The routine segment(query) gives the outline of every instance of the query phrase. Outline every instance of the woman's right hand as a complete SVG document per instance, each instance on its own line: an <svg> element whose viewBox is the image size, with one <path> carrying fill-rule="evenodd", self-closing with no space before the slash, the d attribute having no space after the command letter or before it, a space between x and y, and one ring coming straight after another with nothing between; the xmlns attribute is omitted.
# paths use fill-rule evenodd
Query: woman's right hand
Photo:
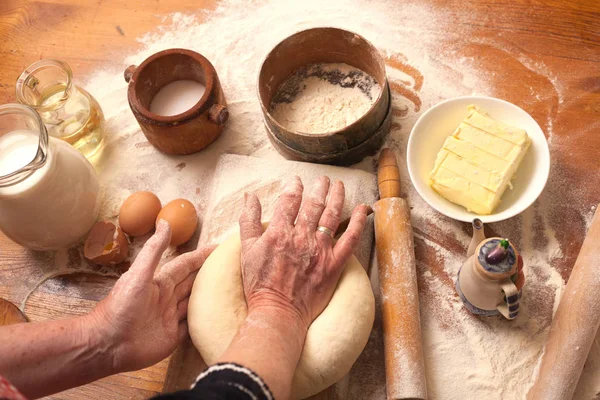
<svg viewBox="0 0 600 400"><path fill-rule="evenodd" d="M240 221L243 286L249 314L261 309L292 314L300 321L304 329L321 313L329 302L346 263L358 243L367 219L367 207L361 204L354 209L348 228L335 245L332 236L317 230L320 225L335 233L339 225L345 196L343 182L337 181L332 184L327 176L319 178L309 194L303 197L303 186L300 178L296 177L289 181L278 201L270 224L264 233L261 221L261 204L254 194L246 194L244 208Z"/></svg>

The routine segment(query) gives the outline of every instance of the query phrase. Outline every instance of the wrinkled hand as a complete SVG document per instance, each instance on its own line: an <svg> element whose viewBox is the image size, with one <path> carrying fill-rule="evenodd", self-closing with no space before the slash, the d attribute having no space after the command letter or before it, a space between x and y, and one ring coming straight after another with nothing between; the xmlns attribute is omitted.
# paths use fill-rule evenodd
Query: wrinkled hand
<svg viewBox="0 0 600 400"><path fill-rule="evenodd" d="M278 201L270 224L264 233L261 223L261 206L257 196L250 194L246 195L244 208L240 221L240 231L242 246L242 268L243 284L249 315L255 310L264 307L279 309L284 312L291 312L297 315L305 328L321 313L330 300L342 272L344 264L348 260L359 240L367 218L367 206L360 205L354 209L348 229L334 246L333 239L327 234L316 230L318 226L324 226L335 232L339 226L345 195L343 183L337 180L332 186L328 177L320 177L309 194L303 198L303 186L300 178L296 177L288 183Z"/></svg>
<svg viewBox="0 0 600 400"><path fill-rule="evenodd" d="M169 245L172 230L165 221L161 220L157 225L156 232L146 243L129 270L121 276L109 294L87 317L106 349L111 354L114 373L144 368L166 358L186 336L188 331L187 319L187 307L192 286L197 273L212 249L199 249L182 255L167 263L155 274L156 268L163 253Z"/></svg>

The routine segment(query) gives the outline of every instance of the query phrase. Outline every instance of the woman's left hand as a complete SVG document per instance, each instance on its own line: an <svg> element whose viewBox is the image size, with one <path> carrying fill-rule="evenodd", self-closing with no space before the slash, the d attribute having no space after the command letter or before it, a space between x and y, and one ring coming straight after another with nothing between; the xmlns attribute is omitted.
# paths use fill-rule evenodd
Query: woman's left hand
<svg viewBox="0 0 600 400"><path fill-rule="evenodd" d="M103 344L103 350L111 354L113 373L139 369L149 366L167 357L188 334L187 314L188 301L196 274L212 250L203 248L182 255L167 263L155 274L156 268L163 253L168 247L172 233L167 222L160 220L155 233L146 243L129 270L121 276L108 296L98 304L92 312L84 317L91 326L99 342Z"/></svg>

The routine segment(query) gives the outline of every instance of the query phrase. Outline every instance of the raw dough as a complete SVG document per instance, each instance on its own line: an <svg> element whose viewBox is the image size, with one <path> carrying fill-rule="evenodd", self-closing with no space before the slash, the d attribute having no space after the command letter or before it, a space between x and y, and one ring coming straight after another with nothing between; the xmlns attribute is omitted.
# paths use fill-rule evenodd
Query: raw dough
<svg viewBox="0 0 600 400"><path fill-rule="evenodd" d="M303 399L319 392L336 382L346 375L364 348L370 335L374 319L374 297L368 276L358 260L353 255L346 265L329 305L317 318L309 328L304 347L293 381L292 396L298 399ZM213 364L229 345L247 315L247 308L243 291L240 266L241 250L239 234L234 234L214 251L200 270L195 281L189 302L188 317L190 335L194 344L207 364Z"/></svg>

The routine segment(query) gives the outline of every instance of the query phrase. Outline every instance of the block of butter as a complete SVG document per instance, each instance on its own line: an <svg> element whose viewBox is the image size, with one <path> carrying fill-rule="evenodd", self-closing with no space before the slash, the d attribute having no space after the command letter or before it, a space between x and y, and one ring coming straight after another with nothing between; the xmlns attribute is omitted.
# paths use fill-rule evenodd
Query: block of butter
<svg viewBox="0 0 600 400"><path fill-rule="evenodd" d="M491 214L498 204L507 186L512 186L511 182L530 144L530 139L525 130L504 124L489 117L486 112L470 104L468 114L451 136L447 138L435 161L434 167L430 174L430 185L435 191L448 200L460 205L475 213L484 215Z"/></svg>

